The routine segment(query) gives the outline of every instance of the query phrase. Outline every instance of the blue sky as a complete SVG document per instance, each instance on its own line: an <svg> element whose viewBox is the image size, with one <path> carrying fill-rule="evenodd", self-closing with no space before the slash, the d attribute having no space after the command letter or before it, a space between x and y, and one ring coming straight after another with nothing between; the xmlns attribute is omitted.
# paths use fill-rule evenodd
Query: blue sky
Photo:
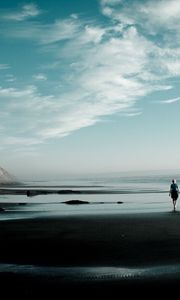
<svg viewBox="0 0 180 300"><path fill-rule="evenodd" d="M31 176L35 173L40 177L47 173L51 176L61 174L97 172L114 172L123 171L180 169L179 155L180 151L179 135L180 81L180 0L92 0L18 1L7 0L0 4L0 136L1 166L18 176Z"/></svg>

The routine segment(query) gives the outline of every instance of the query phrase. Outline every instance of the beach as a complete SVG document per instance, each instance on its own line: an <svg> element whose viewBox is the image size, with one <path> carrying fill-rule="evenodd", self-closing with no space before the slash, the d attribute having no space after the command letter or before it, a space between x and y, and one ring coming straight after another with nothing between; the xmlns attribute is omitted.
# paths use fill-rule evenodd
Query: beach
<svg viewBox="0 0 180 300"><path fill-rule="evenodd" d="M167 190L167 179L154 177L133 178L116 178L109 179L72 181L52 183L51 182L31 183L14 186L0 187L0 205L1 209L0 216L0 281L3 286L9 286L5 291L5 296L23 295L24 297L37 295L50 296L63 293L71 295L87 295L97 293L101 296L116 292L132 295L137 291L137 296L146 288L148 295L156 289L163 291L174 291L179 288L180 280L180 210L173 211L172 203Z"/></svg>
<svg viewBox="0 0 180 300"><path fill-rule="evenodd" d="M159 213L113 214L94 215L58 216L54 216L0 221L0 228L1 254L0 259L1 269L0 274L1 282L13 287L14 292L23 291L28 294L35 292L46 293L70 288L71 291L80 289L91 290L96 288L102 291L113 289L118 289L131 286L135 287L148 286L158 287L162 285L166 288L177 286L180 282L180 211Z"/></svg>

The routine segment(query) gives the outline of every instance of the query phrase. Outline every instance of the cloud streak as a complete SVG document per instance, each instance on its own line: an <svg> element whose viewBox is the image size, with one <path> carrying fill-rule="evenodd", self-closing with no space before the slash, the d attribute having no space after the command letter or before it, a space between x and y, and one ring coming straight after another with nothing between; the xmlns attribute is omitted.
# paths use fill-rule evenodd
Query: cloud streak
<svg viewBox="0 0 180 300"><path fill-rule="evenodd" d="M0 64L0 70L5 70L10 68L11 67L7 64Z"/></svg>
<svg viewBox="0 0 180 300"><path fill-rule="evenodd" d="M164 82L173 77L180 75L180 52L177 46L172 46L168 31L164 31L158 40L159 28L163 26L174 29L173 35L177 37L180 23L177 13L180 8L178 1L147 1L143 2L134 0L131 5L126 5L126 1L121 0L101 0L101 13L109 18L106 24L91 20L81 19L72 15L66 19L57 20L50 24L35 23L24 21L28 18L37 16L41 11L35 6L26 6L26 10L14 15L14 20L21 21L15 29L8 32L9 36L19 39L24 39L35 42L37 48L54 57L56 79L51 94L39 93L38 82L48 81L43 72L31 76L37 84L23 87L0 87L1 112L6 116L2 120L2 125L5 129L4 136L10 136L3 139L4 144L9 145L35 145L46 142L50 139L64 137L82 128L93 125L102 121L104 116L108 116L118 113L131 117L140 115L142 112L132 112L133 107L138 106L138 100L153 92L170 89L173 87ZM180 97L163 101L161 102L168 103L179 101ZM47 77L53 86L53 80ZM25 139L23 134L30 137ZM162 10L164 14L158 14ZM177 38L177 45L180 41Z"/></svg>
<svg viewBox="0 0 180 300"><path fill-rule="evenodd" d="M180 97L175 97L177 98L173 98L161 101L161 103L170 104L180 101Z"/></svg>
<svg viewBox="0 0 180 300"><path fill-rule="evenodd" d="M3 19L13 21L23 21L27 19L37 17L41 12L38 7L34 4L33 3L29 3L22 6L22 8L18 11L9 12L9 13L3 15Z"/></svg>
<svg viewBox="0 0 180 300"><path fill-rule="evenodd" d="M47 76L46 75L42 73L38 73L38 74L33 75L33 78L38 81L46 81L47 80Z"/></svg>

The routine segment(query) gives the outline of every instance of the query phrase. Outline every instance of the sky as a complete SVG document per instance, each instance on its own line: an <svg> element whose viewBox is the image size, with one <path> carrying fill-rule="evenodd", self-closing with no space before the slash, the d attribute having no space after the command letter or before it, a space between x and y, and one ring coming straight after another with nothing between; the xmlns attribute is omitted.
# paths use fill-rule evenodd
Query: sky
<svg viewBox="0 0 180 300"><path fill-rule="evenodd" d="M46 0L26 1L7 0L0 3L0 151L0 166L19 177L31 177L56 176L70 174L159 170L180 170L179 114L180 110L180 0L58 0L50 1Z"/></svg>

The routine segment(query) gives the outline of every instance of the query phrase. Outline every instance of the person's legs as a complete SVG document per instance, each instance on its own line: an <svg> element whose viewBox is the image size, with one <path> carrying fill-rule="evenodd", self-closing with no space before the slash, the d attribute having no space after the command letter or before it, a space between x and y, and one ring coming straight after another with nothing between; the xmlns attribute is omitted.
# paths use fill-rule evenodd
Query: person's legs
<svg viewBox="0 0 180 300"><path fill-rule="evenodd" d="M176 199L173 199L173 202L174 210L176 210Z"/></svg>

